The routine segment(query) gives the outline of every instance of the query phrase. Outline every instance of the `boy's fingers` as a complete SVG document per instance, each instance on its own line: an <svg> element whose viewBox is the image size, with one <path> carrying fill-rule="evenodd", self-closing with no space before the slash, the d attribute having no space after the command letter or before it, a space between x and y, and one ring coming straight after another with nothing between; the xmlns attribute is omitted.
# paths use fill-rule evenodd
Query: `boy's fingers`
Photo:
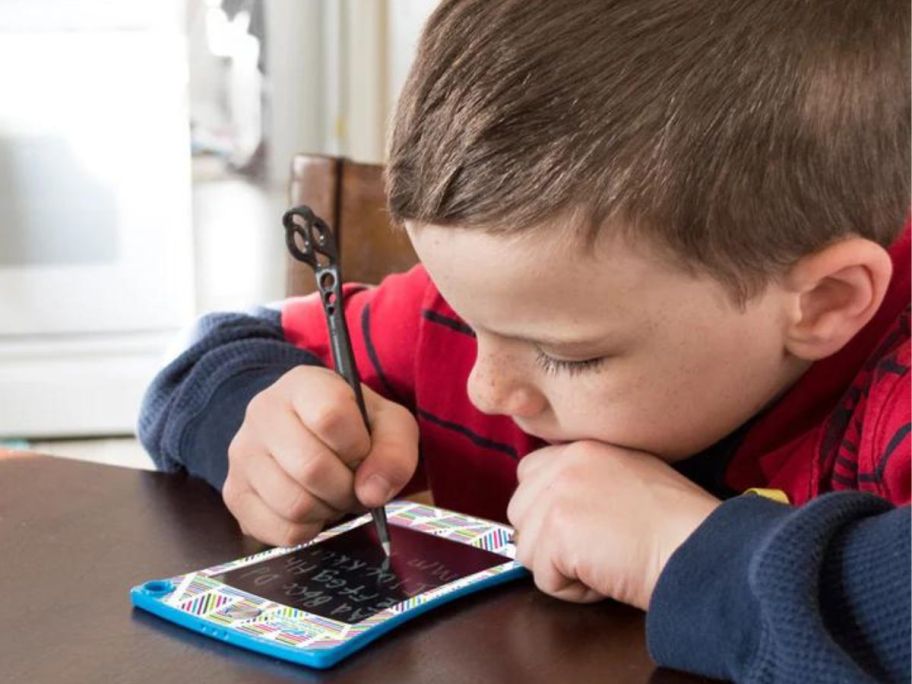
<svg viewBox="0 0 912 684"><path fill-rule="evenodd" d="M299 389L293 388L290 398L294 410L306 427L346 464L352 467L365 458L370 448L371 438L361 416L353 391L338 374L327 369L309 369L322 371L328 374L324 377L320 376L321 382L313 382Z"/></svg>
<svg viewBox="0 0 912 684"><path fill-rule="evenodd" d="M534 582L541 591L556 598L575 603L590 603L602 600L606 597L593 590L574 578L568 578L558 569L549 556L536 556L534 568L532 568Z"/></svg>
<svg viewBox="0 0 912 684"><path fill-rule="evenodd" d="M532 476L538 471L551 465L560 457L561 453L565 447L564 445L544 447L528 454L519 461L517 468L517 479L521 482L525 479Z"/></svg>
<svg viewBox="0 0 912 684"><path fill-rule="evenodd" d="M521 527L517 526L515 535L516 553L516 560L530 571L534 571L535 567L536 556L542 552L544 544L540 544L539 537L543 522L543 517L540 512L534 511L523 522Z"/></svg>
<svg viewBox="0 0 912 684"><path fill-rule="evenodd" d="M275 514L259 497L253 490L247 489L224 497L225 501L232 513L239 522L244 533L264 543L277 546L292 546L308 541L317 535L323 527L322 523L296 523L282 518Z"/></svg>
<svg viewBox="0 0 912 684"><path fill-rule="evenodd" d="M521 480L508 504L507 517L511 525L518 529L522 526L529 512L537 507L541 507L545 505L546 490L554 483L547 470L543 470Z"/></svg>
<svg viewBox="0 0 912 684"><path fill-rule="evenodd" d="M297 523L322 523L339 515L340 511L329 505L293 479L289 475L270 455L263 455L250 460L248 479L251 488L270 509L273 513L286 520Z"/></svg>
<svg viewBox="0 0 912 684"><path fill-rule="evenodd" d="M367 507L376 507L384 504L406 485L414 473L418 460L418 430L416 421L409 411L400 405L387 401L366 388L364 394L372 424L371 449L364 461L358 467L355 477L355 492L360 502Z"/></svg>
<svg viewBox="0 0 912 684"><path fill-rule="evenodd" d="M268 439L268 449L275 460L291 479L338 512L349 512L358 504L353 492L354 478L352 471L319 439L300 423L296 414L289 413L288 420L278 421Z"/></svg>

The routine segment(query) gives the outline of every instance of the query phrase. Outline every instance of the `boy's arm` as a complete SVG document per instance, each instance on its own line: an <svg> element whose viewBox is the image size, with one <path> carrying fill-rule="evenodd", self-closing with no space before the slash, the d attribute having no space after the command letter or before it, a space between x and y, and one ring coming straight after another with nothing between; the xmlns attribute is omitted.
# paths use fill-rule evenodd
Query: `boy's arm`
<svg viewBox="0 0 912 684"><path fill-rule="evenodd" d="M226 476L228 445L242 422L247 405L252 398L294 367L301 364L320 365L320 360L315 355L286 342L281 324L281 311L273 309L258 308L248 313L213 313L201 317L189 332L185 349L155 377L144 397L138 423L138 437L160 470L173 471L183 468L221 490Z"/></svg>
<svg viewBox="0 0 912 684"><path fill-rule="evenodd" d="M649 647L654 659L662 665L738 681L910 681L910 508L895 507L879 497L856 492L826 494L798 509L753 495L740 496L721 505L672 556L653 594L646 621Z"/></svg>
<svg viewBox="0 0 912 684"><path fill-rule="evenodd" d="M318 296L290 298L274 308L260 307L249 313L223 313L204 315L193 327L183 351L156 376L143 399L138 425L138 437L160 469L170 471L183 468L221 489L227 475L227 448L241 424L249 401L298 364L332 366L325 320ZM406 274L391 276L375 288L346 284L345 310L355 358L363 382L379 393L410 408L413 404L413 363L421 303L428 280L420 266Z"/></svg>
<svg viewBox="0 0 912 684"><path fill-rule="evenodd" d="M723 503L671 557L654 591L647 620L649 646L657 662L716 676L748 681L910 681L910 489L912 462L909 415L909 348L907 338L874 369L850 416L839 416L848 429L840 441L857 457L854 487L872 492L845 491L822 496L797 509L749 494ZM820 458L817 450L806 455L808 459Z"/></svg>

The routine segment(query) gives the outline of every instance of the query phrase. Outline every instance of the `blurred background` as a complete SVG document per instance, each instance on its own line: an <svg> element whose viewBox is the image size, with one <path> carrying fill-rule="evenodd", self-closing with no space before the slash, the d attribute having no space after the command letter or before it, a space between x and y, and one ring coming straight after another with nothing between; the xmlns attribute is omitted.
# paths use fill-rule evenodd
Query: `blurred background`
<svg viewBox="0 0 912 684"><path fill-rule="evenodd" d="M241 309L283 298L285 285L282 213L286 207L290 160L298 152L343 155L359 161L382 162L385 128L413 56L421 27L436 3L430 0L2 0L0 10L0 445L136 467L152 465L132 436L142 393L154 374L171 355L179 331L204 311Z"/></svg>

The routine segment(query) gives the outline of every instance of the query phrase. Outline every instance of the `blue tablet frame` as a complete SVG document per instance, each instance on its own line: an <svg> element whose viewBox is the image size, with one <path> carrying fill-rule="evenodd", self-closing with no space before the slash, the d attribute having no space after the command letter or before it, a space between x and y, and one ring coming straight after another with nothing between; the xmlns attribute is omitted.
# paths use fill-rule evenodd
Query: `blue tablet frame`
<svg viewBox="0 0 912 684"><path fill-rule="evenodd" d="M314 668L323 669L331 667L402 624L428 611L466 595L526 576L529 572L516 562L511 528L488 521L430 506L405 502L394 502L388 506L389 522L489 550L504 557L504 564L427 592L428 599L393 614L387 614L381 619L369 618L363 623L374 623L335 645L309 649L306 645L293 645L241 631L234 626L209 619L174 604L186 600L188 595L174 598L179 587L194 579L206 581L209 585L199 595L209 594L221 598L222 587L233 596L263 603L275 610L287 608L222 584L210 577L231 568L256 562L268 555L282 555L369 522L367 515L326 531L307 544L292 548L276 549L201 571L173 578L148 581L131 589L130 594L133 605L183 627L212 638L270 656ZM490 539L499 539L497 544L491 544ZM306 611L294 611L308 616Z"/></svg>

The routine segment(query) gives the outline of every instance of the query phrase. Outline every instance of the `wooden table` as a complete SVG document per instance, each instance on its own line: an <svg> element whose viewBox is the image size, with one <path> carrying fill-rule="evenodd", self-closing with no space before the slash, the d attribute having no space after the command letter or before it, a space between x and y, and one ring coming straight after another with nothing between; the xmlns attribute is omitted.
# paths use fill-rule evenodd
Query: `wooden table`
<svg viewBox="0 0 912 684"><path fill-rule="evenodd" d="M32 455L6 454L0 463L0 682L186 682L201 683L312 681L351 682L545 682L549 684L592 681L664 683L706 681L655 667L646 653L642 612L610 602L583 607L554 600L538 592L528 580L457 601L412 621L331 670L315 671L244 651L185 630L131 607L128 588L146 579L173 575L253 553L262 547L242 536L216 491L195 479Z"/></svg>

